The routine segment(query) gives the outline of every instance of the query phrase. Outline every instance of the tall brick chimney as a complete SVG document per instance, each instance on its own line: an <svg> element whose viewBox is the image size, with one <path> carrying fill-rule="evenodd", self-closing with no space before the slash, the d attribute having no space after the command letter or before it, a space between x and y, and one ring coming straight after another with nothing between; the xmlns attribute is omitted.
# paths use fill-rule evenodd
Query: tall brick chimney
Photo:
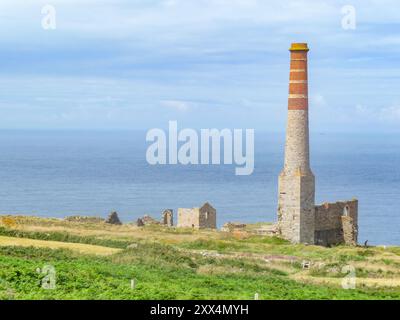
<svg viewBox="0 0 400 320"><path fill-rule="evenodd" d="M308 74L307 57L309 49L306 43L293 43L290 49L291 55L288 110L284 168L279 177L278 225L281 235L287 239L294 243L303 243L314 244L315 221L315 179L310 167L309 144L308 96Z"/></svg>

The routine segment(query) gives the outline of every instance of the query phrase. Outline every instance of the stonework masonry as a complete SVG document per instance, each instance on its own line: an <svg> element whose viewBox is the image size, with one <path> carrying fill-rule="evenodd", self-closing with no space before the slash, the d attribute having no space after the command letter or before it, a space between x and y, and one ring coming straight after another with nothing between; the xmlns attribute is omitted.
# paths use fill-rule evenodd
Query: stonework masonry
<svg viewBox="0 0 400 320"><path fill-rule="evenodd" d="M358 236L358 200L352 200L350 201L342 201L334 203L326 203L315 207L315 244L326 246L340 244L356 245Z"/></svg>
<svg viewBox="0 0 400 320"><path fill-rule="evenodd" d="M288 117L286 137L284 168L279 177L278 225L278 229L282 236L294 243L314 243L314 218L315 211L314 207L315 197L315 179L310 167L309 150L308 98L307 73L307 56L308 48L306 44L293 44L291 49L291 62L289 92L288 113Z"/></svg>
<svg viewBox="0 0 400 320"><path fill-rule="evenodd" d="M354 245L357 243L358 225L358 200L339 202L332 204L325 204L321 206L315 206L315 178L310 167L309 134L308 87L308 46L304 43L294 43L290 49L291 55L287 125L284 168L279 177L278 220L278 234L294 243L301 243L325 245L325 246L342 243Z"/></svg>
<svg viewBox="0 0 400 320"><path fill-rule="evenodd" d="M186 227L190 228L203 229L216 229L216 211L209 203L205 203L202 207L189 209L185 208L178 208L178 221L177 226L182 228Z"/></svg>
<svg viewBox="0 0 400 320"><path fill-rule="evenodd" d="M167 209L163 211L162 216L162 224L166 226L171 227L173 226L173 210L171 209Z"/></svg>

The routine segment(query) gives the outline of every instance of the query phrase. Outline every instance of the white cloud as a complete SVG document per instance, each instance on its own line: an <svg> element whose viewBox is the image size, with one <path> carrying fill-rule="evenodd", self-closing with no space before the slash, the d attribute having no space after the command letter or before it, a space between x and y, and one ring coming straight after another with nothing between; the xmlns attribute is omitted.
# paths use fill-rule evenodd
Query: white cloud
<svg viewBox="0 0 400 320"><path fill-rule="evenodd" d="M216 126L243 121L265 129L284 120L287 94L289 44L293 41L308 41L310 46L310 102L315 123L331 123L333 128L354 121L369 123L376 122L394 124L393 119L398 119L397 107L378 108L391 105L398 100L397 82L399 70L396 51L400 50L397 31L400 19L399 0L353 0L350 4L346 1L326 0L319 1L305 0L272 1L260 0L51 0L57 11L57 29L50 33L41 29L41 7L49 2L44 0L0 0L0 48L3 57L0 67L3 75L0 79L0 126L6 124L7 114L13 114L13 120L28 123L38 114L57 114L71 122L81 120L80 126L90 126L94 118L102 118L99 126L110 119L124 123L129 118L144 126L154 119L154 110L160 110L158 119L172 115L169 111L180 112L182 117L199 122L205 106L212 110ZM341 7L346 4L354 5L357 13L357 29L349 33L341 28ZM91 107L87 112L78 108L79 105ZM82 79L95 78L94 84ZM16 111L12 111L9 105L16 106Z"/></svg>

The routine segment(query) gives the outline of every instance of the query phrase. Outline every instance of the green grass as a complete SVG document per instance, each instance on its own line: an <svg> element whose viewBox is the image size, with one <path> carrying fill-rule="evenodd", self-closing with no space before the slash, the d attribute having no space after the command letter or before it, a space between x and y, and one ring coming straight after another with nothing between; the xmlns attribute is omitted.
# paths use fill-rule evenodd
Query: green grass
<svg viewBox="0 0 400 320"><path fill-rule="evenodd" d="M4 227L0 227L0 236L86 244L123 249L117 253L107 256L87 255L73 251L42 248L0 247L0 299L253 299L256 292L263 299L400 299L400 247L373 248L338 246L330 248L291 244L277 237L259 236L249 233L228 233L206 230L167 228L157 225L138 228L127 226L118 227L84 220L80 222L28 217L7 217L1 220ZM54 266L57 273L56 290L46 290L40 287L43 276L35 270L46 265ZM357 275L357 286L355 290L345 290L340 287L343 267L355 265ZM303 268L304 260L313 264L308 271ZM130 279L136 279L136 289L130 289Z"/></svg>
<svg viewBox="0 0 400 320"><path fill-rule="evenodd" d="M118 240L110 239L100 239L96 237L90 236L81 236L75 235L65 232L56 232L52 231L48 232L34 232L11 229L0 227L0 236L5 236L21 238L26 238L40 240L44 240L64 242L98 245L107 247L124 249L133 242L131 241Z"/></svg>
<svg viewBox="0 0 400 320"><path fill-rule="evenodd" d="M0 247L0 299L252 299L257 292L264 299L400 299L400 292L392 290L345 290L331 287L302 284L288 279L284 273L254 264L237 260L221 260L183 253L169 246L154 244L143 244L134 249L127 250L110 257L102 257L84 256L64 250ZM46 263L56 267L56 290L41 289L41 279L43 275L37 272L37 268L42 268ZM201 266L211 266L215 268L231 268L242 269L240 273L222 273L217 276L199 273ZM136 279L136 288L132 290L130 286L130 279Z"/></svg>

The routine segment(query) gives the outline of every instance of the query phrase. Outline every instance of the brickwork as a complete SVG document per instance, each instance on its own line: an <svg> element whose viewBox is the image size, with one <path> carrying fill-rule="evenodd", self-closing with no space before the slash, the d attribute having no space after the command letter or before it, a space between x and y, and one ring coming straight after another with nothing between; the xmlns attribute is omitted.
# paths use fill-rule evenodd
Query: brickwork
<svg viewBox="0 0 400 320"><path fill-rule="evenodd" d="M280 235L294 243L318 244L326 246L343 243L351 245L357 245L358 227L358 200L315 206L315 179L310 167L308 103L308 71L307 58L308 48L306 43L294 43L291 48L290 78L289 85L288 116L286 136L284 168L279 177L278 221L277 230Z"/></svg>
<svg viewBox="0 0 400 320"><path fill-rule="evenodd" d="M289 91L288 115L285 150L285 159L284 168L279 177L278 225L278 229L282 236L294 243L314 243L314 220L315 178L310 168L309 151L308 97L307 70L307 55L308 49L306 45L298 48L302 50L291 50L291 65Z"/></svg>

